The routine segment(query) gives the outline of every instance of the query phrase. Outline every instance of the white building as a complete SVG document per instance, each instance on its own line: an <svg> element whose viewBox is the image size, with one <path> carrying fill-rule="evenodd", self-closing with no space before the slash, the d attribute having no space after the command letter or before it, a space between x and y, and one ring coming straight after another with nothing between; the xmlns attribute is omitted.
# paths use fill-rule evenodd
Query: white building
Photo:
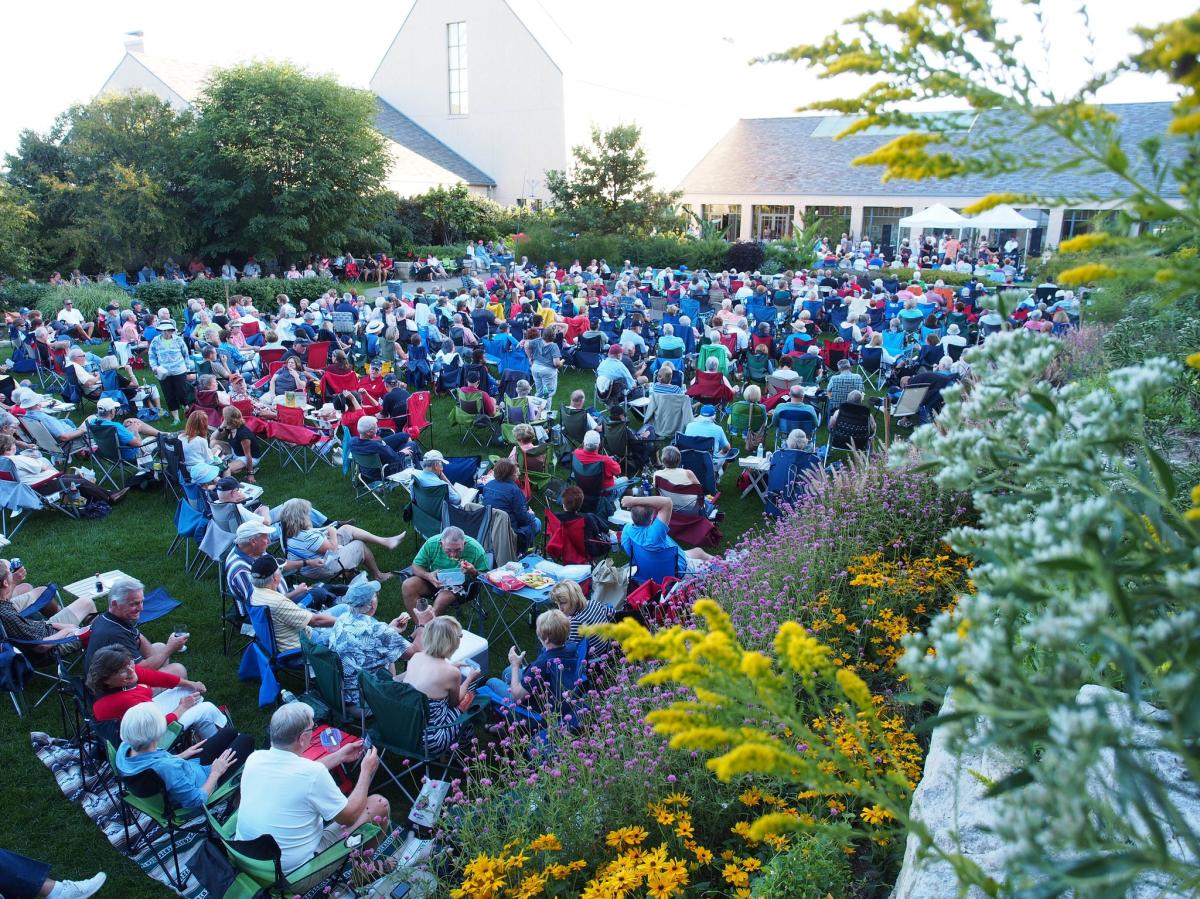
<svg viewBox="0 0 1200 899"><path fill-rule="evenodd" d="M703 103L708 85L723 77L717 66L684 66L671 54L652 53L635 67L607 63L596 41L596 8L581 3L534 0L413 0L369 84L381 107L375 125L388 140L393 164L388 186L401 195L418 194L434 186L466 183L473 192L507 204L547 201L545 171L569 166L571 147L589 142L592 128L634 123L643 127L642 143L662 186L672 186L705 150L704 142L681 141L681 121L703 114L706 132L721 130L735 122L735 114ZM138 34L99 93L146 90L183 109L197 98L211 69L148 55ZM735 54L740 51L695 47L694 52Z"/></svg>
<svg viewBox="0 0 1200 899"><path fill-rule="evenodd" d="M377 97L376 128L386 140L386 147L392 162L387 179L387 187L401 196L421 194L430 189L464 183L474 195L489 196L495 191L496 183L490 176L469 162L384 100ZM97 96L141 90L156 95L178 109L188 108L200 95L207 80L213 71L212 67L146 54L142 37L139 33L125 43L125 54L99 91Z"/></svg>
<svg viewBox="0 0 1200 899"><path fill-rule="evenodd" d="M902 131L871 129L840 140L833 139L855 120L844 116L792 116L739 120L681 182L682 202L723 228L730 238L757 240L790 236L797 224L817 218L826 220L835 240L842 230L887 246L896 246L899 219L938 203L959 210L995 192L1078 198L1078 205L1018 210L1041 225L1030 233L1030 251L1035 252L1091 227L1097 216L1113 209L1115 203L1084 198L1122 195L1115 175L1083 166L1059 172L1028 170L997 177L972 176L940 180L882 182L879 167L855 167L851 161L884 145ZM1163 138L1172 116L1170 102L1106 105L1116 117L1118 134L1136 173L1152 179L1137 147L1149 137ZM979 115L950 113L946 124L961 132L1011 133L1013 148L1059 161L1075 154L1052 136L1024 133L1021 124L989 111ZM1162 154L1169 160L1182 163L1184 140L1166 139Z"/></svg>

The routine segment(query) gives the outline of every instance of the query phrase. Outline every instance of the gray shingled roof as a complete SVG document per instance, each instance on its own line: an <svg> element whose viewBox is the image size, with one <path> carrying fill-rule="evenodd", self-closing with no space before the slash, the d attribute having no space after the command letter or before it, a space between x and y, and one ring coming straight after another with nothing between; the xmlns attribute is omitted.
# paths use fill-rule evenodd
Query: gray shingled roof
<svg viewBox="0 0 1200 899"><path fill-rule="evenodd" d="M880 181L881 167L853 167L850 161L891 141L894 135L861 133L839 141L823 136L839 123L826 120L841 117L797 116L740 120L679 184L684 194L809 196L814 195L926 197L932 195L973 197L995 192L1035 193L1047 196L1107 195L1117 188L1114 175L1090 172L1082 167L1054 174L1040 170L996 177L970 176L934 181ZM1141 161L1137 145L1147 137L1163 137L1172 114L1170 102L1117 104L1104 107L1118 116L1123 149L1132 161ZM1019 128L997 112L984 112L976 119L972 131L986 129L991 135L998 129L1014 133L1014 148ZM1066 148L1057 138L1047 135L1044 139L1021 138L1024 148L1036 144L1037 156L1066 158ZM1184 142L1176 138L1165 143L1163 150L1181 162ZM1145 175L1145 166L1135 165ZM1177 188L1168 193L1178 196Z"/></svg>
<svg viewBox="0 0 1200 899"><path fill-rule="evenodd" d="M376 97L377 107L375 127L383 136L409 152L398 157L396 161L406 174L417 180L441 180L440 171L449 172L470 185L495 187L496 181L453 151L439 140L381 98Z"/></svg>

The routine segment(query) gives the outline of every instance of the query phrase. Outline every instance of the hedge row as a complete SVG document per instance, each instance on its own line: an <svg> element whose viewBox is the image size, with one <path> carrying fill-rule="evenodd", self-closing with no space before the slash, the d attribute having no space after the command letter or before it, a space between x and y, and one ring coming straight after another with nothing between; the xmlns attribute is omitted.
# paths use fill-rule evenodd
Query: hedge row
<svg viewBox="0 0 1200 899"><path fill-rule="evenodd" d="M215 280L194 281L186 284L164 281L141 284L135 289L135 296L152 306L167 306L173 308L182 305L186 298L199 297L205 300L210 306L216 303L224 304L229 296L236 294L250 297L257 309L275 309L275 297L285 293L293 302L303 299L314 300L339 285L330 278L305 278L293 280L274 278L264 278L230 282Z"/></svg>

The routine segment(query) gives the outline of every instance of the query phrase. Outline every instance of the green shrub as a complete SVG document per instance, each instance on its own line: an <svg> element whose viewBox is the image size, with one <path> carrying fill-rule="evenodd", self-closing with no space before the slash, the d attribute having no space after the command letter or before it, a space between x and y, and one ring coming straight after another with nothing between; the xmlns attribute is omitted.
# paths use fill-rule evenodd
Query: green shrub
<svg viewBox="0 0 1200 899"><path fill-rule="evenodd" d="M786 852L776 856L763 870L761 877L752 883L752 895L761 899L826 899L827 895L838 899L847 895L851 884L851 870L845 854L836 842L819 834L795 835L795 844Z"/></svg>
<svg viewBox="0 0 1200 899"><path fill-rule="evenodd" d="M15 281L0 287L0 308L7 310L15 310L26 307L33 309L40 309L39 303L44 296L56 289L45 283L23 283Z"/></svg>
<svg viewBox="0 0 1200 899"><path fill-rule="evenodd" d="M684 260L691 269L707 269L711 271L719 271L725 269L725 258L730 243L721 237L690 240L684 242Z"/></svg>
<svg viewBox="0 0 1200 899"><path fill-rule="evenodd" d="M210 306L216 303L226 304L227 297L236 294L250 297L256 308L275 310L275 297L281 293L285 294L294 302L302 299L315 300L328 291L339 286L330 278L306 278L291 280L276 278L259 279L249 279L238 282L227 282L220 280L194 281L184 286L184 297L202 297Z"/></svg>
<svg viewBox="0 0 1200 899"><path fill-rule="evenodd" d="M53 319L62 308L65 300L69 297L73 302L76 309L88 319L94 319L98 311L114 301L123 308L129 308L130 296L122 289L114 285L87 284L82 286L50 288L38 300L37 306L46 320Z"/></svg>
<svg viewBox="0 0 1200 899"><path fill-rule="evenodd" d="M398 253L396 257L405 260L413 260L420 256L435 255L445 263L451 260L456 261L462 259L467 253L465 244L457 244L455 245L418 245L404 248L403 253Z"/></svg>
<svg viewBox="0 0 1200 899"><path fill-rule="evenodd" d="M762 243L754 241L739 241L728 247L725 259L725 266L740 272L753 272L760 269L767 257Z"/></svg>
<svg viewBox="0 0 1200 899"><path fill-rule="evenodd" d="M725 267L725 255L729 245L723 238L700 239L668 235L658 235L647 237L591 233L572 236L559 228L546 223L531 225L516 251L518 257L525 254L534 264L541 265L552 259L561 266L567 266L577 258L585 266L593 259L606 259L615 270L627 258L640 268L648 265L656 268L683 264L694 270L703 268L720 270Z"/></svg>
<svg viewBox="0 0 1200 899"><path fill-rule="evenodd" d="M171 308L180 308L183 303L188 285L176 281L158 280L137 285L134 295L148 306L154 308L159 308L165 306Z"/></svg>

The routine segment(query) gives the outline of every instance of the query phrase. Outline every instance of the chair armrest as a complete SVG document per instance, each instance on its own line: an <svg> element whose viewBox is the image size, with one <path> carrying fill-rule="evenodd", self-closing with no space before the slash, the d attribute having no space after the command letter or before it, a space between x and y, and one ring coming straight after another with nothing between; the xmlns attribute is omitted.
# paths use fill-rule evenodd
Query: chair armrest
<svg viewBox="0 0 1200 899"><path fill-rule="evenodd" d="M290 872L286 872L285 876L289 884L296 883L307 879L343 860L349 855L352 850L348 849L342 840L318 854L312 859L300 867ZM359 845L363 845L378 836L382 831L377 825L370 823L365 823L350 834L361 835L362 839Z"/></svg>

